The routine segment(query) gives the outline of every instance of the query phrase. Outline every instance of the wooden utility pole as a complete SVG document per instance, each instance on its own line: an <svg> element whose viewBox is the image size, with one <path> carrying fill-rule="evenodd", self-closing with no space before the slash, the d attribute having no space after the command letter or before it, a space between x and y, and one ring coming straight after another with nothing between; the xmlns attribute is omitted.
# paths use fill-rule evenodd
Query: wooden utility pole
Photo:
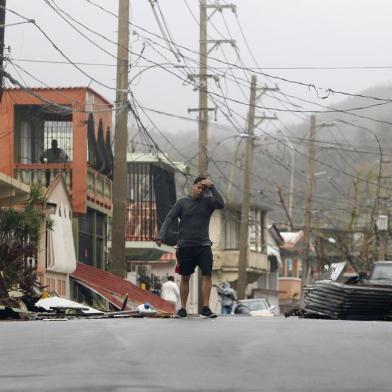
<svg viewBox="0 0 392 392"><path fill-rule="evenodd" d="M228 4L222 5L218 2L215 4L207 4L207 0L200 0L200 18L199 22L200 26L199 53L199 74L191 74L187 77L192 80L199 79L199 107L195 109L188 109L188 113L193 112L198 112L199 118L198 151L198 173L201 175L208 175L208 114L212 111L216 113L216 107L212 108L208 107L208 78L212 77L215 78L217 76L208 74L208 68L207 64L208 56L212 48L224 43L229 43L234 46L235 40L209 40L207 32L207 24L215 12L221 12L225 9L231 9L234 13L235 9L235 5ZM202 279L200 270L199 269L197 286L198 288L198 306L200 312L202 303L201 280ZM208 17L208 9L213 10ZM208 44L213 45L208 52Z"/></svg>
<svg viewBox="0 0 392 392"><path fill-rule="evenodd" d="M304 246L302 260L302 276L301 305L303 304L303 300L304 286L308 283L309 269L310 238L312 220L311 216L312 204L313 180L314 175L315 157L315 148L316 118L313 114L310 119L310 128L309 143L308 162L305 193L304 223Z"/></svg>
<svg viewBox="0 0 392 392"><path fill-rule="evenodd" d="M378 249L377 256L379 261L385 260L389 260L388 255L389 229L389 221L390 215L388 205L388 201L390 200L390 196L388 191L390 183L388 180L389 178L388 174L390 169L390 165L392 161L391 156L387 153L384 152L383 155L381 173L381 180L379 196L379 203L377 225L378 245Z"/></svg>
<svg viewBox="0 0 392 392"><path fill-rule="evenodd" d="M357 176L354 180L353 185L353 196L352 207L351 211L350 220L347 230L350 235L353 232L356 220L357 220L358 199L358 194L360 182L358 177Z"/></svg>
<svg viewBox="0 0 392 392"><path fill-rule="evenodd" d="M208 152L207 148L208 142L208 88L207 65L207 4L207 0L200 0L200 32L199 49L200 57L199 80L199 124L198 147L198 173L206 175L208 171Z"/></svg>
<svg viewBox="0 0 392 392"><path fill-rule="evenodd" d="M252 168L253 150L253 142L255 122L256 87L257 81L257 77L252 74L249 109L247 123L247 135L248 133L245 155L245 165L243 187L243 196L241 210L241 219L240 234L239 253L238 272L237 293L238 299L244 299L246 294L247 278L247 274L246 270L248 263L248 256L249 251L248 242L250 199L250 176Z"/></svg>
<svg viewBox="0 0 392 392"><path fill-rule="evenodd" d="M0 0L0 71L3 71L4 71L3 67L4 57L4 41L5 29L4 24L5 26L6 3L6 0ZM1 72L0 75L0 103L2 98L3 92L3 73Z"/></svg>
<svg viewBox="0 0 392 392"><path fill-rule="evenodd" d="M280 186L276 188L279 196L280 203L285 212L287 218L289 223L290 229L290 230L294 231L295 230L290 211L288 211L282 194L282 189Z"/></svg>
<svg viewBox="0 0 392 392"><path fill-rule="evenodd" d="M113 187L113 195L112 246L111 250L112 266L112 272L121 277L125 277L125 217L126 197L127 175L127 160L128 130L127 119L128 121L128 60L129 52L128 48L129 44L129 0L119 0L118 27L117 71L115 135L114 156Z"/></svg>

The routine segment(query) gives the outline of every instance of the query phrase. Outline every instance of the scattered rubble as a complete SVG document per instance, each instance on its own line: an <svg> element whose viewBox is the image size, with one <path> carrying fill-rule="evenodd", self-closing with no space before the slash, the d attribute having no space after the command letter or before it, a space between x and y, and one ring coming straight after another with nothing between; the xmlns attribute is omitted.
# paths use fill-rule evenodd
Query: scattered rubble
<svg viewBox="0 0 392 392"><path fill-rule="evenodd" d="M111 318L141 318L145 317L160 318L169 318L173 315L169 313L156 311L149 303L139 305L137 309L133 310L124 310L108 312L104 312L82 304L59 297L51 297L40 299L34 303L34 305L28 309L25 305L20 296L17 298L8 297L10 298L0 299L0 320L38 320L49 321L47 320L61 321L84 318L104 319Z"/></svg>

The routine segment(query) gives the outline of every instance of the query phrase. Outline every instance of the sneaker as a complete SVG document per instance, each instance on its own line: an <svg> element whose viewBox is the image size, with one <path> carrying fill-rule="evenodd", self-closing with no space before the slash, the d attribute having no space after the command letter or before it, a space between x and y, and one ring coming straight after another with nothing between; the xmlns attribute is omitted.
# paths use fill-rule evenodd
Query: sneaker
<svg viewBox="0 0 392 392"><path fill-rule="evenodd" d="M216 314L213 312L211 310L208 306L204 306L201 311L200 316L207 318L217 318L217 314Z"/></svg>
<svg viewBox="0 0 392 392"><path fill-rule="evenodd" d="M175 315L175 318L187 318L188 316L186 309L182 308L178 309Z"/></svg>

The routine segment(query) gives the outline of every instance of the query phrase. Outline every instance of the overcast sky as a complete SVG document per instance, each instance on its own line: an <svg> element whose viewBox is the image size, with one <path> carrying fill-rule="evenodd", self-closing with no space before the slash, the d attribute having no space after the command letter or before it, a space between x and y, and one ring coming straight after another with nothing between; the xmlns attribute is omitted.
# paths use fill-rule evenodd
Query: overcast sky
<svg viewBox="0 0 392 392"><path fill-rule="evenodd" d="M392 79L391 45L392 39L391 23L392 3L388 0L235 0L237 14L229 10L214 15L208 25L209 39L235 39L240 55L239 59L234 48L226 44L211 52L211 57L222 61L208 60L211 66L219 69L210 69L210 75L216 72L227 75L216 83L211 79L209 85L227 114L228 110L219 96L224 96L242 103L226 102L227 106L239 116L233 116L238 125L243 126L247 110L250 71L245 72L230 68L225 63L243 65L250 68L260 66L268 74L336 90L354 93L376 85L390 84ZM54 12L43 0L7 0L7 7L36 22L56 44L73 62L101 64L99 65L79 65L92 78L111 88L100 85L69 64L35 63L21 60L67 61L31 23L8 27L5 34L6 46L10 45L12 61L49 86L78 86L89 85L109 99L114 100L116 46L72 22L82 32L102 48L95 46L80 35ZM188 114L187 109L197 107L198 95L192 85L184 83L185 75L193 70L168 66L177 76L156 67L148 70L135 79L131 87L137 100L142 106L196 119L195 113ZM199 0L159 0L160 9L175 42L189 49L179 48L188 66L197 66L199 27L191 13L199 19ZM136 27L137 36L132 34L131 61L135 66L130 73L130 79L152 62L180 64L163 40ZM111 40L117 40L117 19L94 6L86 0L57 0L50 3L59 7L84 25ZM343 97L337 96L320 101L314 89L258 76L258 83L272 86L278 83L282 92L327 105L337 103ZM133 0L131 20L134 24L162 37L149 0ZM267 113L274 114L273 108L311 110L317 107L278 94L259 103L270 108ZM165 130L197 129L197 122L179 120L149 112L158 126ZM41 84L10 63L6 69L15 77L31 87ZM111 12L117 13L118 0L92 0ZM278 114L288 125L309 115L283 113ZM318 68L333 67L351 67L354 69L270 69L292 67ZM7 24L23 20L7 12ZM217 123L229 124L220 112ZM253 55L251 55L243 38L241 28ZM137 57L144 45L143 59ZM276 97L290 102L282 104ZM157 3L155 8L162 24ZM390 67L390 68L363 68L362 67ZM326 95L319 89L319 95Z"/></svg>

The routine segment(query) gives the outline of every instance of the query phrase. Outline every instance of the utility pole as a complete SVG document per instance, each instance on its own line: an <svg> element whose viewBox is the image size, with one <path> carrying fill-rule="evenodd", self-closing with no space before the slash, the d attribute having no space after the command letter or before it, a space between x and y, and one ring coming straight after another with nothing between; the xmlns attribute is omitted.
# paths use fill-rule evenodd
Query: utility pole
<svg viewBox="0 0 392 392"><path fill-rule="evenodd" d="M277 187L277 191L279 196L280 203L285 212L287 218L289 223L290 229L290 230L294 231L295 229L290 212L287 209L283 196L282 191L282 187L278 186L280 187Z"/></svg>
<svg viewBox="0 0 392 392"><path fill-rule="evenodd" d="M3 92L3 74L4 46L5 23L6 5L6 0L0 0L0 101L1 103ZM8 298L8 293L6 285L3 276L3 271L0 270L0 299Z"/></svg>
<svg viewBox="0 0 392 392"><path fill-rule="evenodd" d="M128 60L129 52L128 48L129 44L129 0L119 0L118 27L117 69L116 102L115 136L114 157L113 188L113 211L111 256L112 260L112 272L121 277L125 277L125 218L127 175L127 160L128 130L127 119L128 121Z"/></svg>
<svg viewBox="0 0 392 392"><path fill-rule="evenodd" d="M221 12L225 9L230 9L235 13L236 6L229 4L221 5L218 0L215 4L207 4L207 0L200 0L200 15L199 58L199 74L191 74L187 77L193 82L197 77L199 81L198 87L199 91L199 107L195 109L188 109L188 113L193 112L198 112L199 116L198 154L198 171L200 175L208 175L208 113L214 111L216 114L216 108L212 108L208 107L208 78L217 78L217 76L208 74L208 55L217 46L228 43L235 47L235 40L216 40L208 39L207 28L208 22L215 12ZM208 16L208 9L213 9L212 13ZM211 48L208 51L208 44L212 44Z"/></svg>
<svg viewBox="0 0 392 392"><path fill-rule="evenodd" d="M207 5L206 0L200 0L200 35L199 46L200 58L199 81L199 127L198 150L198 170L199 174L207 175L208 169L208 152L207 148L208 142L208 89L207 66ZM200 297L200 290L199 292L199 299Z"/></svg>
<svg viewBox="0 0 392 392"><path fill-rule="evenodd" d="M1 103L3 92L3 75L2 71L4 71L3 67L4 59L4 49L5 43L4 45L5 33L5 24L6 4L6 0L0 0L0 72L1 70L0 79L0 101Z"/></svg>
<svg viewBox="0 0 392 392"><path fill-rule="evenodd" d="M247 278L247 274L246 270L248 262L248 254L249 250L248 243L248 224L250 205L250 174L252 169L253 149L253 140L255 124L256 87L257 81L257 76L252 75L250 97L249 109L247 123L247 132L248 136L246 145L245 156L245 168L243 186L243 196L241 210L240 240L239 247L238 275L237 290L238 299L244 299L246 294Z"/></svg>
<svg viewBox="0 0 392 392"><path fill-rule="evenodd" d="M199 175L208 175L208 116L209 112L216 112L217 109L208 107L208 78L217 78L217 76L208 74L208 55L215 47L221 44L229 43L234 46L236 41L230 40L209 40L207 32L207 24L215 12L221 12L225 9L230 9L235 13L236 5L221 5L218 0L215 4L207 4L207 0L200 0L200 18L199 22L200 26L199 47L200 58L199 74L191 74L187 77L193 82L197 77L199 80L198 86L199 92L199 107L195 109L188 109L188 113L193 112L198 112L199 116L198 151L198 171ZM200 312L202 305L202 293L201 286L202 278L200 269L197 275L198 299L198 307ZM213 9L212 13L208 16L208 9ZM208 44L213 44L209 51Z"/></svg>
<svg viewBox="0 0 392 392"><path fill-rule="evenodd" d="M315 146L316 120L315 115L311 115L310 122L309 148L308 157L308 162L306 182L305 195L304 224L304 245L302 262L301 306L303 305L304 288L308 282L309 268L310 239L311 226L312 222L311 215L312 203L313 181L315 161Z"/></svg>
<svg viewBox="0 0 392 392"><path fill-rule="evenodd" d="M388 193L387 188L389 188L389 180L388 172L392 161L390 155L384 152L383 156L381 174L381 179L379 201L379 212L376 225L377 225L377 233L379 242L378 245L378 260L388 260L388 251L389 229L389 219L390 215L388 206L388 202L390 198Z"/></svg>
<svg viewBox="0 0 392 392"><path fill-rule="evenodd" d="M249 253L249 243L248 239L249 229L249 216L251 195L250 180L252 168L254 141L254 129L265 120L273 120L278 118L275 116L255 116L256 101L262 96L264 92L271 90L275 90L275 88L266 88L268 87L257 88L257 77L252 74L251 83L249 109L247 121L247 138L245 154L245 162L243 188L243 193L241 209L240 238L239 248L238 269L237 295L240 300L246 298L247 274L246 270L248 265ZM261 92L257 94L259 90Z"/></svg>

